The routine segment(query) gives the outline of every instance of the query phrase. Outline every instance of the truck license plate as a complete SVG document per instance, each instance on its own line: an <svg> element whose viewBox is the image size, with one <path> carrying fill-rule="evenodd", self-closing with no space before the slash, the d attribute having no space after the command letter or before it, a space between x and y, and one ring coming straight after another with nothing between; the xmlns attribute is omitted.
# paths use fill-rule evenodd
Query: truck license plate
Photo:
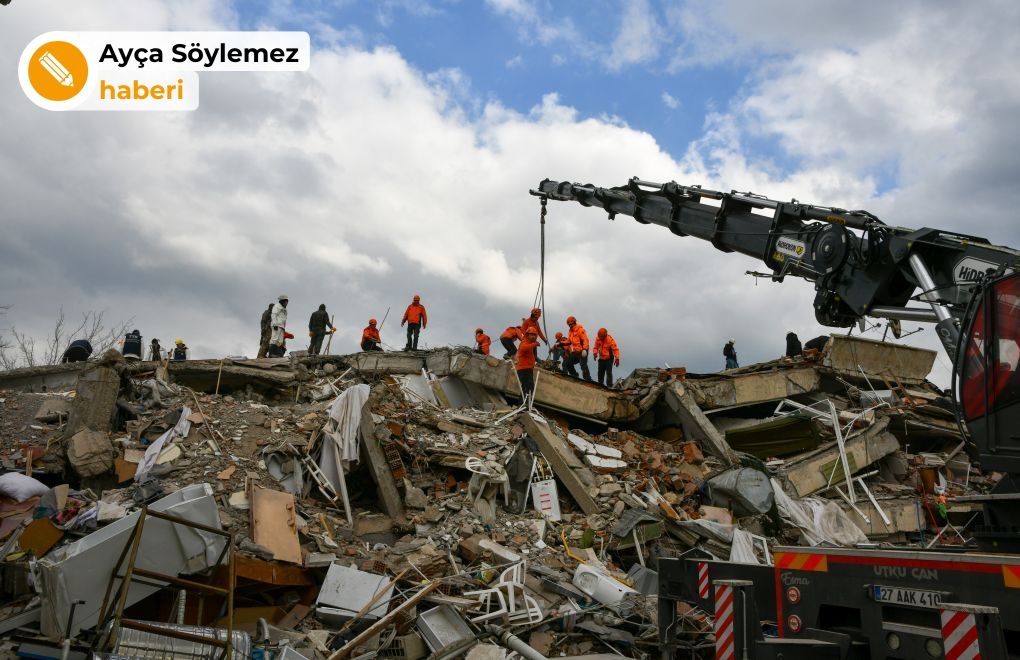
<svg viewBox="0 0 1020 660"><path fill-rule="evenodd" d="M942 594L938 592L876 585L872 585L872 598L878 602L928 608L940 608Z"/></svg>

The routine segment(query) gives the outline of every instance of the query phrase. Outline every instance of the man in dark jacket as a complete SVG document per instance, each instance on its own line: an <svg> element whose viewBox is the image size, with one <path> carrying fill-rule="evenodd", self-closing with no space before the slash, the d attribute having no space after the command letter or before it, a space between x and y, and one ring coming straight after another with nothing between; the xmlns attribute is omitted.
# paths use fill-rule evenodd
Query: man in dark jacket
<svg viewBox="0 0 1020 660"><path fill-rule="evenodd" d="M260 344L257 358L265 358L268 354L269 344L272 333L272 326L271 321L272 315L272 311L274 304L270 303L266 310L262 313L260 327L261 331Z"/></svg>
<svg viewBox="0 0 1020 660"><path fill-rule="evenodd" d="M309 335L311 339L308 351L308 355L318 355L321 349L323 339L327 333L327 327L329 333L335 332L335 328L330 325L329 318L325 304L320 304L318 310L312 313L309 322Z"/></svg>
<svg viewBox="0 0 1020 660"><path fill-rule="evenodd" d="M791 331L786 334L786 352L785 354L787 358L793 358L802 355L803 351L802 345L798 337L794 332Z"/></svg>
<svg viewBox="0 0 1020 660"><path fill-rule="evenodd" d="M737 360L737 356L734 345L735 345L735 340L731 339L724 345L723 353L726 363L725 369L731 369L738 368L739 364Z"/></svg>

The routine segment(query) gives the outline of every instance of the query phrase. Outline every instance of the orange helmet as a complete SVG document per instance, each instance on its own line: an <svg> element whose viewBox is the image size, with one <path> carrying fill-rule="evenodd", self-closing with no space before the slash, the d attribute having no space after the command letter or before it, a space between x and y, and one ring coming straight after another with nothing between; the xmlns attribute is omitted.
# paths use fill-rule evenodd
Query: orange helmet
<svg viewBox="0 0 1020 660"><path fill-rule="evenodd" d="M541 309L536 307L531 310L531 316L536 318L540 316L541 316Z"/></svg>
<svg viewBox="0 0 1020 660"><path fill-rule="evenodd" d="M576 318L573 316L568 316L566 320L567 325L570 326L574 325L576 322Z"/></svg>
<svg viewBox="0 0 1020 660"><path fill-rule="evenodd" d="M483 334L483 329L481 328L477 328L475 332L476 336L478 334Z"/></svg>
<svg viewBox="0 0 1020 660"><path fill-rule="evenodd" d="M555 334L555 338L558 339L562 339L563 337L563 333L561 332L556 332Z"/></svg>
<svg viewBox="0 0 1020 660"><path fill-rule="evenodd" d="M374 326L377 324L377 320L375 318L371 318L370 320L369 318L369 324L370 326Z"/></svg>
<svg viewBox="0 0 1020 660"><path fill-rule="evenodd" d="M606 328L600 328L597 332L597 336L604 339L607 335L607 331Z"/></svg>

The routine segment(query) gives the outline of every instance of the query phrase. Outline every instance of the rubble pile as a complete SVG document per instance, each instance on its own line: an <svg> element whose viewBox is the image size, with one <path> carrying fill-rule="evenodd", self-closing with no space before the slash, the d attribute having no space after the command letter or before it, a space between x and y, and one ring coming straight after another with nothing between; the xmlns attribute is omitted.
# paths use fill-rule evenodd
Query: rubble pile
<svg viewBox="0 0 1020 660"><path fill-rule="evenodd" d="M0 638L6 651L56 649L67 638L73 647L141 657L142 650L209 639L231 644L235 657L340 658L371 654L390 658L644 656L658 652L656 561L695 552L703 556L766 565L776 545L966 545L976 506L953 498L990 489L996 480L973 467L949 401L925 379L935 355L927 351L834 336L825 351L714 374L692 374L683 369L638 369L612 390L540 369L533 407L523 406L509 363L461 350L174 363L126 362L115 352L90 363L0 374L0 571L5 595L0 611ZM712 646L712 617L694 604L681 603L674 638L694 652Z"/></svg>

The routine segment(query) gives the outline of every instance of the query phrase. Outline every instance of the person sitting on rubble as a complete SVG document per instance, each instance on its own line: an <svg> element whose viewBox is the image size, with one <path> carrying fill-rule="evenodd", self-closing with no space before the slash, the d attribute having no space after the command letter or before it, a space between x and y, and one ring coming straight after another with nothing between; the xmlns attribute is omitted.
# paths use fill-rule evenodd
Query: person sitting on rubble
<svg viewBox="0 0 1020 660"><path fill-rule="evenodd" d="M326 334L331 334L335 332L335 328L330 323L325 304L320 304L317 311L313 312L309 321L309 335L311 339L308 350L308 355L319 355L323 340Z"/></svg>
<svg viewBox="0 0 1020 660"><path fill-rule="evenodd" d="M512 359L516 354L518 350L516 343L519 340L523 340L524 336L522 331L521 326L510 326L500 335L500 341L506 351L502 359Z"/></svg>
<svg viewBox="0 0 1020 660"><path fill-rule="evenodd" d="M549 359L552 360L554 367L560 369L560 363L565 357L569 348L569 340L564 336L562 332L555 332L554 341L549 352Z"/></svg>
<svg viewBox="0 0 1020 660"><path fill-rule="evenodd" d="M67 363L82 362L86 361L93 351L93 349L89 341L85 339L80 339L72 342L65 351L61 359L61 363Z"/></svg>
<svg viewBox="0 0 1020 660"><path fill-rule="evenodd" d="M788 358L794 358L802 355L803 351L802 345L797 335L792 330L786 334L786 351L785 356Z"/></svg>
<svg viewBox="0 0 1020 660"><path fill-rule="evenodd" d="M608 388L613 386L612 369L614 365L619 367L620 363L620 352L619 347L612 335L608 334L606 328L600 328L597 333L594 348L594 353L597 361L598 369L598 382Z"/></svg>
<svg viewBox="0 0 1020 660"><path fill-rule="evenodd" d="M806 342L804 345L804 350L814 350L819 352L823 351L830 337L829 335L823 335L814 338Z"/></svg>
<svg viewBox="0 0 1020 660"><path fill-rule="evenodd" d="M490 352L491 338L485 334L483 328L477 328L475 332L475 338L476 344L474 352L487 356Z"/></svg>
<svg viewBox="0 0 1020 660"><path fill-rule="evenodd" d="M142 337L139 331L136 329L126 334L123 343L122 353L127 360L142 360Z"/></svg>
<svg viewBox="0 0 1020 660"><path fill-rule="evenodd" d="M150 354L149 361L162 361L162 349L158 338L153 338L150 343Z"/></svg>
<svg viewBox="0 0 1020 660"><path fill-rule="evenodd" d="M534 328L528 328L522 341L517 351L517 360L516 369L518 378L520 382L523 400L527 403L528 397L534 393L534 370L536 363L536 350L539 345L537 341L537 333Z"/></svg>
<svg viewBox="0 0 1020 660"><path fill-rule="evenodd" d="M271 329L272 331L268 353L268 357L282 357L285 352L285 339L287 316L287 306L290 298L285 294L281 294L278 298L278 302L273 305L271 316Z"/></svg>
<svg viewBox="0 0 1020 660"><path fill-rule="evenodd" d="M725 358L725 369L732 369L739 368L739 364L737 360L737 355L734 347L735 343L735 339L731 339L724 345L723 354Z"/></svg>
<svg viewBox="0 0 1020 660"><path fill-rule="evenodd" d="M377 321L374 317L368 320L368 326L364 328L360 344L362 351L381 351L384 350L380 347L381 341L380 333L377 327Z"/></svg>
<svg viewBox="0 0 1020 660"><path fill-rule="evenodd" d="M175 341L175 346L171 353L171 361L184 361L188 359L188 349L181 338L177 338Z"/></svg>
<svg viewBox="0 0 1020 660"><path fill-rule="evenodd" d="M404 351L418 350L418 342L420 330L427 328L427 313L425 307L420 304L420 295L414 295L412 302L406 309L401 322L401 326L407 325L407 341Z"/></svg>
<svg viewBox="0 0 1020 660"><path fill-rule="evenodd" d="M567 356L564 362L564 373L578 379L577 365L580 365L582 375L586 381L591 381L588 365L588 353L590 348L589 339L583 326L578 322L574 316L569 316L566 320L569 330L568 336L569 348Z"/></svg>

